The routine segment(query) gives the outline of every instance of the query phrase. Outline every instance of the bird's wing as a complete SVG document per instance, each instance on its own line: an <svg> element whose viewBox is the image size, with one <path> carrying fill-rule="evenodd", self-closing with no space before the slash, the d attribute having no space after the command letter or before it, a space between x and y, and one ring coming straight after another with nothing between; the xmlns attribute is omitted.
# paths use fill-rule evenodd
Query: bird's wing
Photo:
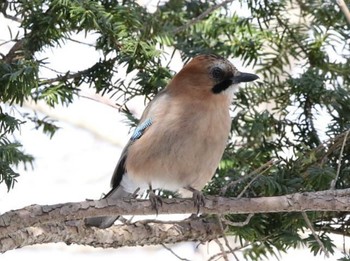
<svg viewBox="0 0 350 261"><path fill-rule="evenodd" d="M161 96L165 95L165 91L161 91L148 105L145 109L141 118L139 124L136 128L130 139L124 148L121 154L120 158L116 167L113 174L111 181L111 187L113 188L118 187L123 177L123 176L127 171L125 168L125 163L127 158L129 146L133 144L136 140L141 139L143 135L151 126L154 120L150 112L153 106L157 106L157 102Z"/></svg>
<svg viewBox="0 0 350 261"><path fill-rule="evenodd" d="M126 145L121 154L121 156L112 176L111 185L113 188L118 187L120 183L124 174L126 171L125 167L125 163L129 146L138 139L140 139L145 131L152 125L152 118L147 118L147 119L139 124L136 128L129 141Z"/></svg>

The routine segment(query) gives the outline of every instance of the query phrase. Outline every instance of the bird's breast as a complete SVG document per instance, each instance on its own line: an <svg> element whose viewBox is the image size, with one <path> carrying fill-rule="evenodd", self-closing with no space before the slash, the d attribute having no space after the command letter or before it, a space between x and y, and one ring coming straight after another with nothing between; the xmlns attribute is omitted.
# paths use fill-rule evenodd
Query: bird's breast
<svg viewBox="0 0 350 261"><path fill-rule="evenodd" d="M152 185L153 188L159 188L171 190L177 190L181 188L189 186L200 189L211 179L218 165L224 151L228 137L230 128L230 118L227 106L214 106L210 107L201 105L191 104L191 106L177 106L173 104L166 111L167 115L156 115L152 117L154 121L152 125L139 140L135 141L129 148L128 155L126 162L126 169L129 177L137 183L146 183Z"/></svg>

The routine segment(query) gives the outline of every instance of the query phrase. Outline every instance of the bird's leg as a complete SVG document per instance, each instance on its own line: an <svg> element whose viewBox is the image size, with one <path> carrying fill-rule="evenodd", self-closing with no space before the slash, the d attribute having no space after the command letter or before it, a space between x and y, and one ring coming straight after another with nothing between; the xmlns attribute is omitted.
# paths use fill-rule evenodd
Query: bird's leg
<svg viewBox="0 0 350 261"><path fill-rule="evenodd" d="M138 195L139 190L140 192L140 187L138 187L133 193L131 196L132 199L135 199Z"/></svg>
<svg viewBox="0 0 350 261"><path fill-rule="evenodd" d="M192 199L193 197L194 205L197 209L197 214L199 213L201 205L203 208L205 205L205 198L201 191L199 191L190 186L189 186L185 188L193 193Z"/></svg>
<svg viewBox="0 0 350 261"><path fill-rule="evenodd" d="M158 215L158 211L159 207L161 207L163 203L162 198L154 193L154 192L151 185L149 185L149 199L151 203L153 209L155 209L157 215Z"/></svg>

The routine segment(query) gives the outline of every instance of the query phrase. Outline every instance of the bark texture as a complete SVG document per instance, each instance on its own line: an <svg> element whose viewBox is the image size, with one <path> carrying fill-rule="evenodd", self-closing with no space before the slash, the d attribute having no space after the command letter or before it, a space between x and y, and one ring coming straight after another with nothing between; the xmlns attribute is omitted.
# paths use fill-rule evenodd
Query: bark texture
<svg viewBox="0 0 350 261"><path fill-rule="evenodd" d="M73 243L83 245L89 245L94 247L115 248L126 246L136 246L153 245L175 243L185 241L194 241L205 242L217 238L220 233L221 229L217 222L213 221L208 221L202 218L191 220L187 220L179 222L155 222L157 221L138 222L130 224L118 225L103 230L101 229L83 226L82 222L67 222L56 224L51 223L35 227L24 228L8 235L0 240L0 252L5 252L14 249L29 245L48 243L64 242L69 245Z"/></svg>
<svg viewBox="0 0 350 261"><path fill-rule="evenodd" d="M96 201L89 201L42 206L38 205L33 205L20 209L7 212L0 216L0 252L5 252L12 249L40 243L61 242L89 245L96 247L115 247L158 244L163 243L173 243L183 241L208 241L222 236L222 231L217 221L202 218L185 220L180 222L162 222L150 221L114 226L109 229L102 230L84 226L83 218L104 215L151 215L155 213L148 200L109 200L103 199ZM237 214L260 213L287 212L318 211L350 211L350 189L333 190L305 193L297 193L283 196L252 198L233 198L211 197L206 198L206 206L200 209L203 214ZM165 199L159 210L159 214L187 214L196 212L192 199Z"/></svg>

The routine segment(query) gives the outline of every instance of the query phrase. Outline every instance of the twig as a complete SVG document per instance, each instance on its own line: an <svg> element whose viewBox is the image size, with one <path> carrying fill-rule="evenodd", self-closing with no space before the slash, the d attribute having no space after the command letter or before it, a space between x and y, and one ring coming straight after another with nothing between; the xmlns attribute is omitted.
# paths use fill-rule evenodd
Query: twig
<svg viewBox="0 0 350 261"><path fill-rule="evenodd" d="M338 0L336 1L338 5L343 13L348 23L350 24L350 12L344 0Z"/></svg>
<svg viewBox="0 0 350 261"><path fill-rule="evenodd" d="M15 41L13 39L9 40L3 40L1 39L0 41L2 41L2 43L0 43L0 46L5 45L9 43Z"/></svg>
<svg viewBox="0 0 350 261"><path fill-rule="evenodd" d="M246 242L240 246L234 248L234 251L238 251L243 249L247 247L253 245L251 244L256 243L256 241L254 242L250 242L248 241ZM218 253L210 257L207 261L212 261L217 257L221 256L222 255L221 251L220 253ZM270 238L273 235L271 234L269 235L264 237L259 240L259 242L263 242ZM229 253L232 251L226 250L225 253Z"/></svg>
<svg viewBox="0 0 350 261"><path fill-rule="evenodd" d="M241 222L233 222L226 219L224 219L224 223L228 225L238 227L242 227L248 224L249 224L249 223L251 219L254 215L253 213L250 213L247 217L245 221Z"/></svg>
<svg viewBox="0 0 350 261"><path fill-rule="evenodd" d="M222 234L222 236L225 242L226 247L230 250L231 254L234 256L237 261L239 261L239 260L235 253L234 252L235 250L231 248L231 247L225 234L224 228L223 224L219 215L216 215L217 219L218 219L218 223Z"/></svg>
<svg viewBox="0 0 350 261"><path fill-rule="evenodd" d="M191 261L189 259L183 258L176 254L172 249L168 247L164 244L162 243L161 245L167 250L170 252L176 257L180 260L187 261Z"/></svg>
<svg viewBox="0 0 350 261"><path fill-rule="evenodd" d="M221 243L219 239L217 239L213 240L217 243L220 249L221 253L221 255L225 261L229 261L227 254L231 252L229 251L225 251L223 244Z"/></svg>
<svg viewBox="0 0 350 261"><path fill-rule="evenodd" d="M83 42L72 38L67 38L68 40L79 44L86 45L86 46L95 48L97 47L93 44Z"/></svg>
<svg viewBox="0 0 350 261"><path fill-rule="evenodd" d="M80 71L76 73L69 73L62 75L61 75L57 77L44 80L40 81L39 84L40 86L48 84L51 84L55 82L62 81L66 81L70 79L78 78L82 76L88 72L91 68L88 68L88 69L81 71Z"/></svg>
<svg viewBox="0 0 350 261"><path fill-rule="evenodd" d="M345 231L347 228L348 227L344 226L344 233L342 235L343 243L342 241L343 245L342 243L343 251L344 255L347 251L346 246L346 235Z"/></svg>
<svg viewBox="0 0 350 261"><path fill-rule="evenodd" d="M269 164L271 165L267 166L264 170L259 173L248 183L237 197L237 198L241 198L245 192L250 186L254 181L267 171L273 166L273 164Z"/></svg>
<svg viewBox="0 0 350 261"><path fill-rule="evenodd" d="M241 198L249 187L250 187L253 182L265 172L266 172L267 169L265 169L265 170L259 173L258 174L258 175L253 178L243 189L237 197L237 198Z"/></svg>
<svg viewBox="0 0 350 261"><path fill-rule="evenodd" d="M335 190L336 183L339 177L341 166L341 162L343 155L344 147L345 147L348 135L349 135L350 129L345 133L345 134L342 145L338 161L337 171L336 173L336 177L332 180L330 188L331 190Z"/></svg>
<svg viewBox="0 0 350 261"><path fill-rule="evenodd" d="M60 75L64 74L64 72L61 72L55 69L51 68L50 67L45 65L46 64L41 64L40 66L53 72L57 74L61 74Z"/></svg>
<svg viewBox="0 0 350 261"><path fill-rule="evenodd" d="M93 66L88 68L77 72L75 73L70 73L68 70L68 72L64 74L57 71L53 69L46 66L44 66L46 68L54 72L61 74L62 75L56 76L58 77L42 80L39 83L40 86L47 84L51 84L58 81L65 81L70 79L79 78L89 73L95 65ZM115 57L107 60L105 61L107 62L114 62L118 59ZM44 65L40 65L42 66Z"/></svg>
<svg viewBox="0 0 350 261"><path fill-rule="evenodd" d="M185 30L191 26L197 23L203 19L208 15L219 8L231 2L233 2L233 0L226 0L221 3L217 5L212 6L205 11L201 14L198 16L194 18L186 24L182 26L177 28L174 30L174 34L176 34L180 32Z"/></svg>
<svg viewBox="0 0 350 261"><path fill-rule="evenodd" d="M326 141L315 149L315 152L318 153L322 153L324 154L320 162L320 165L323 166L330 155L335 151L339 149L344 140L344 137L349 130L343 132L332 138Z"/></svg>
<svg viewBox="0 0 350 261"><path fill-rule="evenodd" d="M8 15L7 13L3 12L4 17L11 20L16 22L21 23L23 20L14 16Z"/></svg>
<svg viewBox="0 0 350 261"><path fill-rule="evenodd" d="M216 258L219 258L217 259L218 261L220 257L225 253L225 254L229 254L230 252L229 250L226 250L222 252L221 250L220 252L216 254L211 256L207 261L212 261Z"/></svg>
<svg viewBox="0 0 350 261"><path fill-rule="evenodd" d="M329 253L328 251L319 237L315 231L312 224L305 211L302 211L301 213L307 225L311 231L315 239L320 246L321 248L324 252L326 257L329 258Z"/></svg>
<svg viewBox="0 0 350 261"><path fill-rule="evenodd" d="M12 47L9 52L5 55L3 59L5 63L11 63L15 61L16 60L20 59L23 55L24 54L20 52L22 51L25 40L25 38L20 38L22 39L17 40L15 44Z"/></svg>
<svg viewBox="0 0 350 261"><path fill-rule="evenodd" d="M101 96L97 94L93 94L85 93L86 94L80 93L79 96L80 97L94 101L108 106L118 110L120 110L122 106L121 105L117 105L113 103L110 99L106 98L104 97L106 96Z"/></svg>
<svg viewBox="0 0 350 261"><path fill-rule="evenodd" d="M6 11L7 8L9 3L7 1L3 1L2 3L2 7L0 11L4 16L4 17L13 21L21 23L23 20L19 18L15 17L17 16L8 15Z"/></svg>
<svg viewBox="0 0 350 261"><path fill-rule="evenodd" d="M239 179L237 180L232 181L226 185L221 189L220 195L224 195L229 188L243 181L244 180L249 178L259 173L263 171L264 172L269 169L274 165L278 164L280 161L281 160L274 161L276 160L272 159L253 171L247 175L245 175Z"/></svg>

